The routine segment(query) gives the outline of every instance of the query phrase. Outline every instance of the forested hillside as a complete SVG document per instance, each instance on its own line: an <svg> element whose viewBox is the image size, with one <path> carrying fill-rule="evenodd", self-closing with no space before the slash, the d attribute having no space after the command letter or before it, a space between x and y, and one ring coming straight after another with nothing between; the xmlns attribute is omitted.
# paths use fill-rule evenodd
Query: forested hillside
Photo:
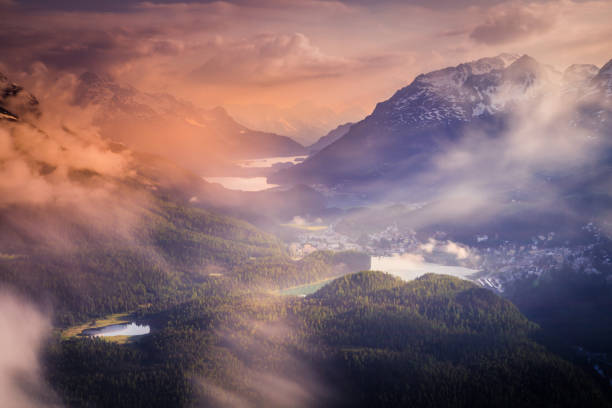
<svg viewBox="0 0 612 408"><path fill-rule="evenodd" d="M529 321L509 302L468 282L445 276L429 275L408 283L379 272L362 272L340 278L306 299L209 289L205 295L164 311L141 316L155 327L154 333L127 347L98 340L73 340L56 344L48 353L51 380L71 406L184 406L192 404L207 406L234 406L248 400L253 406L295 406L528 407L610 407L610 390L578 368L551 353L531 339L539 328Z"/></svg>
<svg viewBox="0 0 612 408"><path fill-rule="evenodd" d="M244 285L261 289L276 289L332 277L369 266L369 257L358 254L315 253L299 261L291 261L280 241L243 221L215 214L203 209L152 196L146 208L138 209L139 218L134 224L129 240L115 234L87 228L78 223L72 223L65 211L49 208L43 212L32 209L26 211L27 215L44 225L51 219L63 218L62 233L74 238L65 246L58 247L54 240L34 238L21 228L4 228L1 232L4 253L0 256L0 281L34 298L43 299L52 305L56 321L64 326L105 314L130 311L153 302L157 308L196 296L209 284ZM15 214L5 210L2 214L5 220ZM22 208L18 216L25 216ZM12 225L9 219L3 225Z"/></svg>

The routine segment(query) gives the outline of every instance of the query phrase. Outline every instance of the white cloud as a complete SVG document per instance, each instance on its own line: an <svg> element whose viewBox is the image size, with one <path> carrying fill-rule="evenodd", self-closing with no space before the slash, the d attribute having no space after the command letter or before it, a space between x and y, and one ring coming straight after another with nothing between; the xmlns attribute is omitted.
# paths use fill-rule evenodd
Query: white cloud
<svg viewBox="0 0 612 408"><path fill-rule="evenodd" d="M301 32L291 34L262 34L243 40L229 40L222 37L217 37L203 46L202 53L207 60L198 68L193 71L192 77L200 81L216 83L220 82L270 84L301 80L338 76L356 67L357 62L346 58L329 55L322 52L317 46L313 45L310 39Z"/></svg>
<svg viewBox="0 0 612 408"><path fill-rule="evenodd" d="M51 327L50 320L32 305L24 300L2 289L0 296L0 351L0 407L60 407L58 399L42 379L41 368L39 360L39 354L45 340L50 333Z"/></svg>

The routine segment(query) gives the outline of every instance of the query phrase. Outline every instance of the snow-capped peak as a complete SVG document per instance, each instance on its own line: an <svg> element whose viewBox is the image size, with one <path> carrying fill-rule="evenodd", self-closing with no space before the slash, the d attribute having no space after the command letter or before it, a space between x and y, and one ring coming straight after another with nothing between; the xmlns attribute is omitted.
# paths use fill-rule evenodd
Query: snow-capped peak
<svg viewBox="0 0 612 408"><path fill-rule="evenodd" d="M519 54L502 53L495 57L503 61L504 65L504 67L506 67L511 64L517 60L521 57Z"/></svg>
<svg viewBox="0 0 612 408"><path fill-rule="evenodd" d="M506 63L504 59L497 57L490 58L484 58L473 61L465 64L471 68L471 74L475 75L479 75L488 73L494 70L498 70L502 69L506 67Z"/></svg>
<svg viewBox="0 0 612 408"><path fill-rule="evenodd" d="M508 54L501 54L500 56L481 59L420 75L408 86L400 90L389 100L378 105L373 115L379 118L379 121L391 127L401 127L407 125L422 127L440 123L448 123L456 121L467 122L478 116L496 113L506 108L510 103L537 95L552 75L549 69L539 63L534 59L526 55L520 57Z"/></svg>
<svg viewBox="0 0 612 408"><path fill-rule="evenodd" d="M599 70L597 66L590 64L574 64L567 68L562 75L561 84L561 90L562 94L575 96L581 93L584 93L584 91L591 81L597 74Z"/></svg>
<svg viewBox="0 0 612 408"><path fill-rule="evenodd" d="M504 73L504 79L516 83L523 84L527 86L533 83L537 78L541 78L546 75L544 67L531 57L527 55L523 55L508 66Z"/></svg>
<svg viewBox="0 0 612 408"><path fill-rule="evenodd" d="M590 64L573 64L566 69L563 74L563 82L567 83L588 81L595 77L599 71L598 67L594 65Z"/></svg>

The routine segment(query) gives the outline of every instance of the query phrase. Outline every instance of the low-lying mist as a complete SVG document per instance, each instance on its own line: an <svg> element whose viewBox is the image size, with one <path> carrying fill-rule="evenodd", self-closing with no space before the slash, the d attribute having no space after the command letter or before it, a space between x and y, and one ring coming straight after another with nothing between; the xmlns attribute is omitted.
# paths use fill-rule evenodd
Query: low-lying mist
<svg viewBox="0 0 612 408"><path fill-rule="evenodd" d="M457 141L444 141L426 162L424 170L403 175L402 183L382 181L368 184L363 188L385 193L379 196L379 203L400 202L423 203L408 222L413 229L435 229L437 225L461 225L465 226L484 225L521 215L527 219L541 214L554 215L569 220L595 220L610 229L610 212L605 205L595 205L610 200L610 171L609 162L611 143L605 131L606 122L594 125L580 119L588 103L588 109L608 109L606 102L598 101L594 108L592 100L573 100L564 94L560 85L552 80L539 88L538 92L518 98L514 95L504 95L518 90L502 88L491 98L507 102L501 127L470 125Z"/></svg>
<svg viewBox="0 0 612 408"><path fill-rule="evenodd" d="M59 244L62 240L61 233L54 233L53 223L59 221L54 215L60 214L69 222L102 232L126 236L146 201L145 196L125 187L125 181L135 176L130 151L116 146L100 137L98 131L91 123L91 112L73 106L70 101L77 80L71 75L55 76L46 72L42 66L29 80L40 104L35 114L16 106L15 112L21 119L15 122L4 121L0 126L0 205L5 223L31 236ZM49 217L47 223L42 222L46 213Z"/></svg>
<svg viewBox="0 0 612 408"><path fill-rule="evenodd" d="M225 383L234 385L231 390L215 384L213 379L201 379L196 382L196 391L201 406L222 407L228 406L244 408L260 406L273 407L312 407L322 404L333 396L332 390L324 384L320 375L308 361L307 353L299 348L299 338L304 335L296 324L291 322L286 318L272 320L241 317L245 319L236 327L229 326L220 328L216 332L221 344L233 354L226 356L221 365Z"/></svg>
<svg viewBox="0 0 612 408"><path fill-rule="evenodd" d="M0 405L4 407L58 407L62 406L58 398L43 379L42 368L39 358L41 350L51 331L51 323L49 318L25 299L10 292L5 289L0 289L0 351Z"/></svg>

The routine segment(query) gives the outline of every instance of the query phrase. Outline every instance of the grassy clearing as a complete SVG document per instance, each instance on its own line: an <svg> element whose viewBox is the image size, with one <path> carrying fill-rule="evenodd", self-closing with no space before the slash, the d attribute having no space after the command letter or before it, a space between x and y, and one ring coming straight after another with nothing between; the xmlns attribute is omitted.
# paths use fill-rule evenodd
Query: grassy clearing
<svg viewBox="0 0 612 408"><path fill-rule="evenodd" d="M123 335L118 335L120 336L115 336L99 337L100 339L114 343L119 344L126 344L133 343L137 341L143 337L142 335L133 336Z"/></svg>

